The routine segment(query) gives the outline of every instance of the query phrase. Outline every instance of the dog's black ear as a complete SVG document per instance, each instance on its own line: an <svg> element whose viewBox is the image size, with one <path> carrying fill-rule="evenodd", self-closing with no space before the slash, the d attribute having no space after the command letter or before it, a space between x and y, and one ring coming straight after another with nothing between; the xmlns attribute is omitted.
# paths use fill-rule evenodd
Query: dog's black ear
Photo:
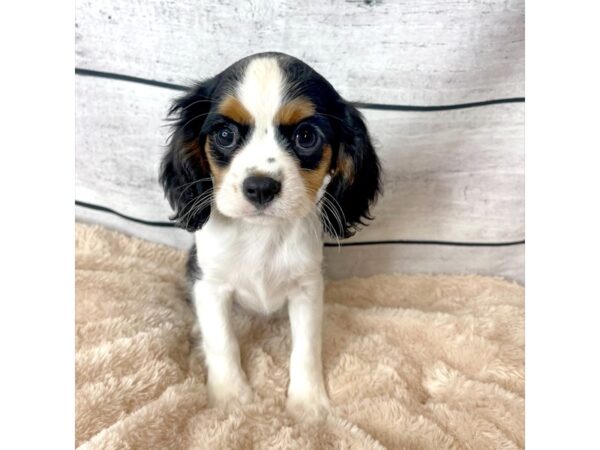
<svg viewBox="0 0 600 450"><path fill-rule="evenodd" d="M193 86L188 93L174 102L169 112L169 116L173 122L173 131L166 153L163 158L160 170L160 182L174 213L170 218L179 226L192 232L201 228L210 216L212 189L213 188L209 165L205 151L205 137L201 133L202 126L211 108L215 80L214 78Z"/></svg>
<svg viewBox="0 0 600 450"><path fill-rule="evenodd" d="M370 209L377 199L382 190L380 178L381 168L362 115L355 107L340 99L342 107L340 115L339 141L337 151L337 157L332 165L333 176L326 190L331 208L324 208L323 212L328 215L326 229L332 236L347 238L352 236L360 229L360 225L368 225L368 221L373 219L370 213ZM331 196L335 201L331 202Z"/></svg>

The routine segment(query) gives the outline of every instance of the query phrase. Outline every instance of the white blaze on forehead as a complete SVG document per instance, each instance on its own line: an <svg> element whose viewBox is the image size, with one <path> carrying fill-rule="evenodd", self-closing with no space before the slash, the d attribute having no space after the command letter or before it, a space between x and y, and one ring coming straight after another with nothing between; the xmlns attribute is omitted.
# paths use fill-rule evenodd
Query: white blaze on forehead
<svg viewBox="0 0 600 450"><path fill-rule="evenodd" d="M252 60L247 67L243 79L236 92L237 96L243 105L254 118L257 128L268 127L272 125L273 119L277 113L281 105L284 86L284 76L275 58L271 57L262 57Z"/></svg>

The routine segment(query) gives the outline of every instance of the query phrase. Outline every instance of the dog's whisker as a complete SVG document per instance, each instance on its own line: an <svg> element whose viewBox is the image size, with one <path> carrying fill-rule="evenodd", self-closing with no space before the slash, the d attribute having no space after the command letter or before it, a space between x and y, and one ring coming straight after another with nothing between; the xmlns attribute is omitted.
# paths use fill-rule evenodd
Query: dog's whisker
<svg viewBox="0 0 600 450"><path fill-rule="evenodd" d="M186 106L182 108L178 108L179 111L182 112L199 103L205 103L218 104L218 102L208 98L202 98L204 99L197 100Z"/></svg>
<svg viewBox="0 0 600 450"><path fill-rule="evenodd" d="M339 214L336 213L335 209L331 203L324 197L318 200L317 205L321 204L324 208L318 208L319 215L322 219L324 228L326 232L333 236L336 241L338 248L341 248L341 243L337 232L335 228L329 219L326 211L330 211L340 226L340 229L344 229L340 221ZM305 187L306 194L310 197L316 195L316 190L311 188Z"/></svg>
<svg viewBox="0 0 600 450"><path fill-rule="evenodd" d="M193 216L193 210L196 204L203 201L212 195L213 188L210 188L199 196L193 198L184 205L181 209L181 211L187 211L181 216L180 216L179 220L183 220L184 218ZM188 207L191 203L191 205L188 209Z"/></svg>
<svg viewBox="0 0 600 450"><path fill-rule="evenodd" d="M208 115L212 113L210 112L206 113L199 114L188 120L184 125L179 128L182 130L183 130L192 122L200 118Z"/></svg>
<svg viewBox="0 0 600 450"><path fill-rule="evenodd" d="M339 226L339 231L343 231L344 227L338 212L334 205L325 197L323 197L323 204L326 209L330 211ZM333 229L336 236L337 238L337 232L334 227ZM330 221L331 226L333 227L333 225Z"/></svg>
<svg viewBox="0 0 600 450"><path fill-rule="evenodd" d="M340 247L341 249L341 244L337 233L334 227L326 213L323 211L325 220L329 225L331 232L330 234L332 234L336 241L339 249ZM337 217L331 206L326 202L323 202L323 207L328 210L330 210L336 219L337 219Z"/></svg>
<svg viewBox="0 0 600 450"><path fill-rule="evenodd" d="M201 178L188 183L186 183L176 188L178 190L183 188L184 187L198 183L203 181L207 181L212 180L212 177L203 177L205 178Z"/></svg>
<svg viewBox="0 0 600 450"><path fill-rule="evenodd" d="M319 241L323 238L321 237L319 237L319 233L317 229L317 226L315 222L309 222L309 225L314 234L317 241Z"/></svg>
<svg viewBox="0 0 600 450"><path fill-rule="evenodd" d="M342 216L341 218L343 219L343 224L347 223L347 222L343 209L336 198L325 190L324 193L324 197L328 196L328 197L334 204L337 208L335 209L340 212Z"/></svg>
<svg viewBox="0 0 600 450"><path fill-rule="evenodd" d="M187 208L188 206L188 205L192 204L200 199L204 196L210 193L212 188L211 188L206 191L205 191L198 196L193 197L192 199L188 201L185 205L183 205L181 209L183 210Z"/></svg>
<svg viewBox="0 0 600 450"><path fill-rule="evenodd" d="M189 221L196 215L202 213L206 208L212 204L212 202L213 198L211 197L202 202L197 206L194 206L193 212L192 213L188 218L187 224L189 225Z"/></svg>
<svg viewBox="0 0 600 450"><path fill-rule="evenodd" d="M183 216L182 216L180 220L182 221L186 218L186 228L188 227L190 222L193 218L196 215L202 212L206 207L210 206L212 202L212 198L210 198L203 201L196 205L197 204L195 204L192 209L191 209Z"/></svg>
<svg viewBox="0 0 600 450"><path fill-rule="evenodd" d="M199 183L206 181L211 180L211 177L203 178L193 181L189 183L187 183L175 189L175 190L179 190L183 189L178 198L177 202L178 204L181 200L181 199L185 192L196 184Z"/></svg>
<svg viewBox="0 0 600 450"><path fill-rule="evenodd" d="M341 218L337 208L325 197L324 198L324 204L329 206L328 207L334 216L335 219L339 226L339 229L343 231L344 225Z"/></svg>

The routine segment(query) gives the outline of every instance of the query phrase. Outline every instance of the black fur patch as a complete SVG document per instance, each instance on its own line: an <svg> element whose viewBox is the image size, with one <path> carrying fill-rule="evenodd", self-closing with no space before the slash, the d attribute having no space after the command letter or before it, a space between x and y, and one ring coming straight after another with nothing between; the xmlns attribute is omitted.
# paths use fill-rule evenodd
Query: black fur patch
<svg viewBox="0 0 600 450"><path fill-rule="evenodd" d="M186 274L188 282L192 284L196 281L201 280L202 276L202 271L198 264L197 259L197 248L195 242L189 251L188 256L186 267Z"/></svg>

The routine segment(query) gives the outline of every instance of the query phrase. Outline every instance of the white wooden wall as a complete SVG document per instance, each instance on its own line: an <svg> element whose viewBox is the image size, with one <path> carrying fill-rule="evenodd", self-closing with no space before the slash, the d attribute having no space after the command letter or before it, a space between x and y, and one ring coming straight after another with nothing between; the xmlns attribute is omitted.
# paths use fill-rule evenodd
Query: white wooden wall
<svg viewBox="0 0 600 450"><path fill-rule="evenodd" d="M76 195L78 220L102 223L145 238L185 248L191 242L188 233L165 226L170 210L157 183L158 166L169 131L164 120L171 99L181 94L176 87L213 75L240 58L260 51L282 51L301 58L325 76L348 99L360 103L382 159L385 175L385 193L374 211L377 220L347 243L372 244L326 248L326 273L335 278L384 272L429 272L493 274L524 282L524 11L523 1L364 0L332 1L260 1L78 0L76 18L77 115L76 122ZM99 206L152 224L141 224L92 207ZM473 107L471 102L502 101ZM152 81L176 86L155 86Z"/></svg>

